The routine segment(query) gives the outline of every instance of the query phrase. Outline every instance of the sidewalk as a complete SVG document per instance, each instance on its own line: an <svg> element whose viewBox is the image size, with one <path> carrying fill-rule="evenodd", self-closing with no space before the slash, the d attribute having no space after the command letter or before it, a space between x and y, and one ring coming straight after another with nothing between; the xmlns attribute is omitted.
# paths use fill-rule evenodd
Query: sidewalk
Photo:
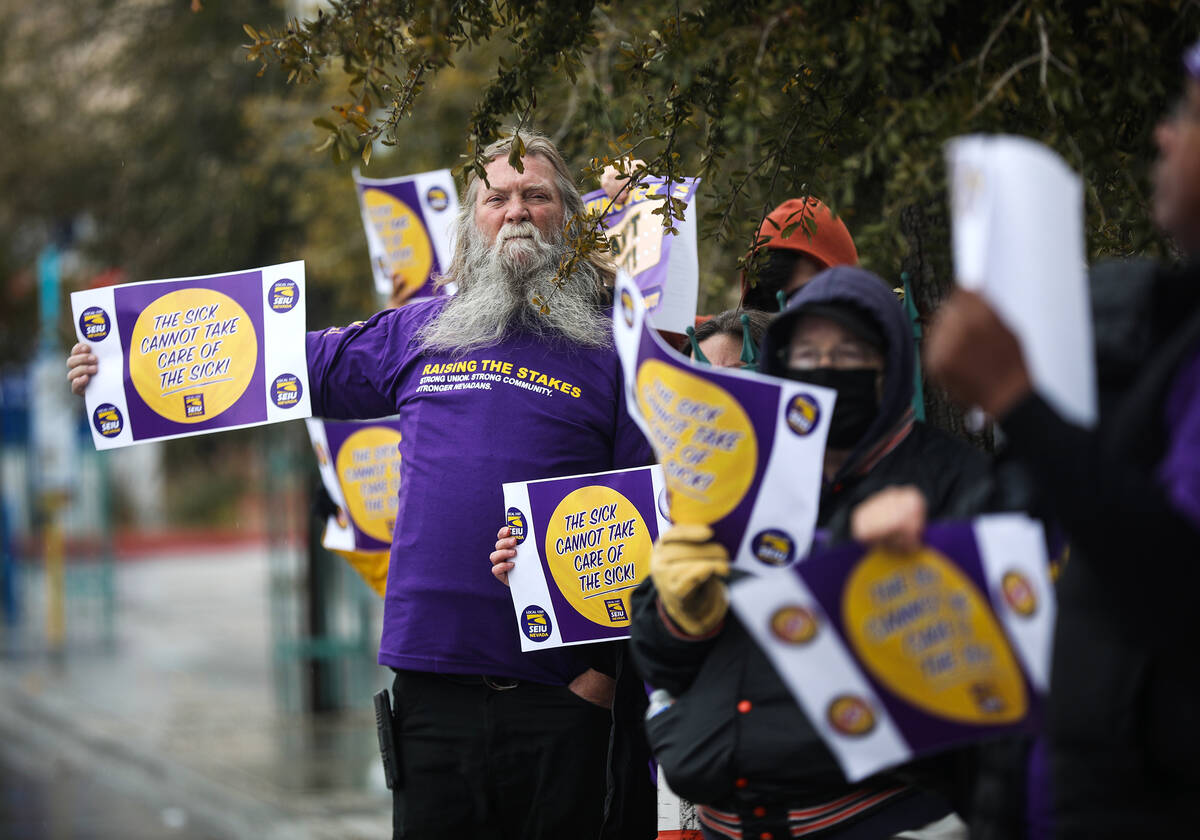
<svg viewBox="0 0 1200 840"><path fill-rule="evenodd" d="M147 558L139 563L117 563L116 643L110 651L68 652L59 663L42 656L0 659L0 748L8 760L66 767L102 775L109 784L160 808L175 808L222 832L221 838L265 840L380 840L391 836L391 797L383 785L371 709L318 717L280 711L273 690L266 549L241 546Z"/></svg>

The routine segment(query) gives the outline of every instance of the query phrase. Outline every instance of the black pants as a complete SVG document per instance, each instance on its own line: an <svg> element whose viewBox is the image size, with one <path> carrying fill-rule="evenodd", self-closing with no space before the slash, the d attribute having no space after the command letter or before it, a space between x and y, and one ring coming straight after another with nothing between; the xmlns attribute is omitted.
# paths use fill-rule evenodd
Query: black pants
<svg viewBox="0 0 1200 840"><path fill-rule="evenodd" d="M604 804L611 712L582 699L564 687L525 682L504 691L478 677L398 671L393 684L395 724L403 779L394 821L394 840L423 840L482 837L512 840L588 840L599 835Z"/></svg>

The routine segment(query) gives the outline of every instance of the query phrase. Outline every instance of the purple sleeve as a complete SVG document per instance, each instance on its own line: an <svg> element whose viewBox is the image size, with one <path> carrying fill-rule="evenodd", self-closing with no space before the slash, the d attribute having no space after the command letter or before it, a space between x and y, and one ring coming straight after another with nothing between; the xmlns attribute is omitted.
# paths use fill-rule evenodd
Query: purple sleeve
<svg viewBox="0 0 1200 840"><path fill-rule="evenodd" d="M385 310L362 322L355 322L343 328L335 327L307 334L306 347L313 416L334 419L372 419L396 413L395 386L400 365L396 343L399 332L397 310Z"/></svg>
<svg viewBox="0 0 1200 840"><path fill-rule="evenodd" d="M1200 354L1183 367L1172 383L1166 405L1165 418L1169 442L1167 451L1159 470L1159 477L1173 506L1200 530Z"/></svg>
<svg viewBox="0 0 1200 840"><path fill-rule="evenodd" d="M618 373L620 385L617 401L617 412L613 442L613 469L621 469L632 468L654 463L656 459L652 448L640 428L629 414L624 388L624 378L619 368Z"/></svg>

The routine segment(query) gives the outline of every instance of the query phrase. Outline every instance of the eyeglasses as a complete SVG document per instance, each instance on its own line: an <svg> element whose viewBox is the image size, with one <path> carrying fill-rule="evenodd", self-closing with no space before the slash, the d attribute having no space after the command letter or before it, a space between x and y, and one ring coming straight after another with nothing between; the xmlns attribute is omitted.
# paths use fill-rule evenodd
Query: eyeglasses
<svg viewBox="0 0 1200 840"><path fill-rule="evenodd" d="M793 369L808 370L826 366L838 369L848 369L869 367L878 362L878 354L866 345L855 342L845 342L829 348L821 348L815 345L797 345L786 349L779 355L786 366Z"/></svg>

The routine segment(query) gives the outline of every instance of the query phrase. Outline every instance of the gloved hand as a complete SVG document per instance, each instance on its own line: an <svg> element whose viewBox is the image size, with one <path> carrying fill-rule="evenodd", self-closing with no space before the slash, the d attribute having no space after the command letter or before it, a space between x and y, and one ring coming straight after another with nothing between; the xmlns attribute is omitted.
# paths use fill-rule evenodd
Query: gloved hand
<svg viewBox="0 0 1200 840"><path fill-rule="evenodd" d="M726 586L722 578L729 574L729 558L725 547L713 541L713 533L709 526L679 523L662 535L653 550L650 561L650 574L655 584L662 607L679 628L689 635L704 635L716 628L728 610Z"/></svg>

